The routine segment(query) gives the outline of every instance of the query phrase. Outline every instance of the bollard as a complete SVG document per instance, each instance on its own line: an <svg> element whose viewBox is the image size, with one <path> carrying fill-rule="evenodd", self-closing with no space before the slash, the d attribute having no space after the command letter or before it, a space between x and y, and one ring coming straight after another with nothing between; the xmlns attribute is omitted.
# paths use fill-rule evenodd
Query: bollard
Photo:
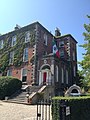
<svg viewBox="0 0 90 120"><path fill-rule="evenodd" d="M26 95L27 99L27 103L29 103L29 94Z"/></svg>

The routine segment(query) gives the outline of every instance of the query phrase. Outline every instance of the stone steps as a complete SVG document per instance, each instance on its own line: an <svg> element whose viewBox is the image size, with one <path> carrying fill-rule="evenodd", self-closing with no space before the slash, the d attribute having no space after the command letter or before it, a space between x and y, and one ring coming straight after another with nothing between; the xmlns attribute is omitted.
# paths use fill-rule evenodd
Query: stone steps
<svg viewBox="0 0 90 120"><path fill-rule="evenodd" d="M27 101L27 97L26 99L27 92L24 92L20 91L22 92L10 98L9 99L8 101L20 103L26 103Z"/></svg>
<svg viewBox="0 0 90 120"><path fill-rule="evenodd" d="M38 91L41 92L42 88L45 88L41 86L30 86L26 87L25 85L26 89L22 89L13 95L7 100L11 102L22 103L26 103L27 105L27 94L29 94L30 98L34 96Z"/></svg>

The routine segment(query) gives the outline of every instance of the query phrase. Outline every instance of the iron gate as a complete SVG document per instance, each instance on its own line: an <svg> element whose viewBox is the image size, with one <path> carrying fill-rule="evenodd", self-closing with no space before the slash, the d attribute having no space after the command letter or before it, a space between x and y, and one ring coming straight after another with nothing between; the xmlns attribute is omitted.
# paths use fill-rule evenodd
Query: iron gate
<svg viewBox="0 0 90 120"><path fill-rule="evenodd" d="M40 100L37 104L37 120L52 120L51 113L51 100L46 100L44 101L43 99L41 102Z"/></svg>

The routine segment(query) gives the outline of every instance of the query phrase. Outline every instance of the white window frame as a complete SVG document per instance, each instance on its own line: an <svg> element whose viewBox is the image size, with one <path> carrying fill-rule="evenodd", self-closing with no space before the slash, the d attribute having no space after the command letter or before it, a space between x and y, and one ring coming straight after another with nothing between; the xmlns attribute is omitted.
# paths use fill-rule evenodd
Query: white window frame
<svg viewBox="0 0 90 120"><path fill-rule="evenodd" d="M0 49L3 49L4 43L4 41L2 40L0 40Z"/></svg>
<svg viewBox="0 0 90 120"><path fill-rule="evenodd" d="M12 69L8 69L10 70L7 70L7 76L12 76Z"/></svg>
<svg viewBox="0 0 90 120"><path fill-rule="evenodd" d="M11 51L9 57L9 64L13 64L14 60L14 51Z"/></svg>
<svg viewBox="0 0 90 120"><path fill-rule="evenodd" d="M22 76L27 76L27 70L28 69L24 68L22 70ZM25 74L24 72L25 70Z"/></svg>
<svg viewBox="0 0 90 120"><path fill-rule="evenodd" d="M59 47L64 47L64 41L60 41L59 43Z"/></svg>
<svg viewBox="0 0 90 120"><path fill-rule="evenodd" d="M12 41L11 45L12 47L16 45L16 35L12 37Z"/></svg>
<svg viewBox="0 0 90 120"><path fill-rule="evenodd" d="M25 34L25 43L29 42L30 40L30 31L27 31Z"/></svg>
<svg viewBox="0 0 90 120"><path fill-rule="evenodd" d="M61 82L64 83L64 70L65 69L61 68L61 75L62 73L61 78Z"/></svg>
<svg viewBox="0 0 90 120"><path fill-rule="evenodd" d="M48 37L47 34L44 34L44 43L47 47L48 44L47 39L48 41Z"/></svg>
<svg viewBox="0 0 90 120"><path fill-rule="evenodd" d="M28 77L27 76L27 74L28 70L26 68L22 68L21 73L21 82L23 77L24 76ZM24 74L23 73L25 69L26 71L26 73Z"/></svg>
<svg viewBox="0 0 90 120"><path fill-rule="evenodd" d="M23 58L23 62L29 61L28 60L28 48L26 48L24 49Z"/></svg>

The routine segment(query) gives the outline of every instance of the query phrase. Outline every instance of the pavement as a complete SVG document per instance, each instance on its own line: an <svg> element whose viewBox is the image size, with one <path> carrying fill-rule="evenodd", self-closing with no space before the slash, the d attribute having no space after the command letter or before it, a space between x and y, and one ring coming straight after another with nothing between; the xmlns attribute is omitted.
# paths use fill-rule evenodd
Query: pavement
<svg viewBox="0 0 90 120"><path fill-rule="evenodd" d="M13 103L2 101L0 101L0 120L37 120L37 105L31 105L21 104ZM49 107L45 108L47 107L45 105L43 110L43 105L41 108L41 112L42 110L43 112L41 116L42 120L52 120L51 114L51 110L50 111L50 117L49 114ZM48 115L46 118L46 108L47 110L47 115ZM50 105L50 110L51 108L51 107ZM41 120L40 118L39 120ZM39 110L40 112L40 109Z"/></svg>
<svg viewBox="0 0 90 120"><path fill-rule="evenodd" d="M37 106L35 105L27 105L21 104L11 103L0 101L0 120L36 120L37 110Z"/></svg>

